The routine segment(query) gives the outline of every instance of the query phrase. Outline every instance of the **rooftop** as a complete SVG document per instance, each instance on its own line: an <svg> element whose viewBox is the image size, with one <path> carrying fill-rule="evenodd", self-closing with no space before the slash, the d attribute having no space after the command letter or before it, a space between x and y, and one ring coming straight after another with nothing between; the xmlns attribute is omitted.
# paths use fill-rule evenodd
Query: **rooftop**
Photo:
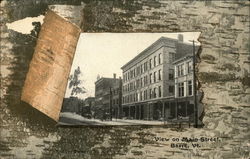
<svg viewBox="0 0 250 159"><path fill-rule="evenodd" d="M104 80L117 80L117 81L122 79L120 78L110 78L106 77L102 77L96 81L95 84Z"/></svg>
<svg viewBox="0 0 250 159"><path fill-rule="evenodd" d="M137 59L138 59L145 53L154 47L159 43L163 41L173 41L177 42L179 40L165 37L161 37L148 47L142 51L142 52L137 55L132 59L120 68L123 69L127 66L133 62Z"/></svg>
<svg viewBox="0 0 250 159"><path fill-rule="evenodd" d="M166 42L171 41L176 43L176 47L177 51L176 49L177 54L176 57L177 59L182 57L186 55L187 54L192 54L193 50L193 45L192 43L188 43L181 41L180 40L166 37L161 37L148 47L142 51L142 52L137 55L132 59L120 68L123 69L128 66L135 61L141 57L148 51L153 48L161 42Z"/></svg>

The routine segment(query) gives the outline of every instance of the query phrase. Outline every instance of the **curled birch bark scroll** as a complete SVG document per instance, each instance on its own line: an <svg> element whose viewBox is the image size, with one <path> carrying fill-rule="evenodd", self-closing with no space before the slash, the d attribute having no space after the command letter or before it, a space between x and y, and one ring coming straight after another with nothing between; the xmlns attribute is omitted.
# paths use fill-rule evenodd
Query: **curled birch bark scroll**
<svg viewBox="0 0 250 159"><path fill-rule="evenodd" d="M81 29L76 25L68 21L57 14L53 10L48 10L45 16L43 24L40 31L35 50L32 60L30 64L28 74L27 72L25 83L23 88L21 100L26 102L35 108L48 116L56 121L58 121L65 92L72 63Z"/></svg>

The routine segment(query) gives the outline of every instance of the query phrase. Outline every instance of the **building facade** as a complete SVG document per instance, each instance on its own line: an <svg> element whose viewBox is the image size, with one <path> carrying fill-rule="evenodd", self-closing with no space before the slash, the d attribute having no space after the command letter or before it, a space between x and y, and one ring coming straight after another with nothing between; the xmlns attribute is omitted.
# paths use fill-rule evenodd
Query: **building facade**
<svg viewBox="0 0 250 159"><path fill-rule="evenodd" d="M122 80L120 77L119 80L114 83L113 84L111 88L110 95L110 103L112 111L111 116L112 114L111 118L121 118L122 116Z"/></svg>
<svg viewBox="0 0 250 159"><path fill-rule="evenodd" d="M116 117L119 118L119 113L121 106L121 92L122 82L121 78L117 79L115 73L113 78L103 78L103 77L99 79L95 82L95 107L93 107L94 115L95 118L100 118L100 119Z"/></svg>
<svg viewBox="0 0 250 159"><path fill-rule="evenodd" d="M177 111L176 113L178 117L190 117L191 120L192 118L194 111L194 96L193 98L194 92L194 87L193 64L193 56L190 54L178 59L173 63L175 68L175 98L177 105Z"/></svg>
<svg viewBox="0 0 250 159"><path fill-rule="evenodd" d="M183 42L183 36L179 34L178 40L164 37L162 37L155 42L122 67L123 75L123 82L122 86L123 92L122 98L123 116L130 119L158 120L165 120L170 119L177 118L177 104L175 100L175 67L173 62L178 58L180 58L188 53L192 53L192 45Z"/></svg>

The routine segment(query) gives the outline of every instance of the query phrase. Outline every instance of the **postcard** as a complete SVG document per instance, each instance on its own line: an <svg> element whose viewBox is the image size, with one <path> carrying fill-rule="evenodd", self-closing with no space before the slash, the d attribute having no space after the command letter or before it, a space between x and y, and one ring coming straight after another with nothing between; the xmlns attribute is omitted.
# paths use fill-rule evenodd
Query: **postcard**
<svg viewBox="0 0 250 159"><path fill-rule="evenodd" d="M85 0L77 1L51 1L33 0L27 1L3 0L0 4L1 23L0 90L0 158L125 158L167 158L171 159L194 158L216 158L248 159L250 152L249 130L250 98L249 9L249 1L155 1L97 1L89 1Z"/></svg>

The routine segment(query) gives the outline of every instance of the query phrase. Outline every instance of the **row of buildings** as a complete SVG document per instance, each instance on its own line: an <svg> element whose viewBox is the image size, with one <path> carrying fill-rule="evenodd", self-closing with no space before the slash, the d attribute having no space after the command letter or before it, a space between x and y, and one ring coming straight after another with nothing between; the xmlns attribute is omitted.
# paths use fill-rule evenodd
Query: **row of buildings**
<svg viewBox="0 0 250 159"><path fill-rule="evenodd" d="M165 37L162 37L136 56L123 66L121 68L123 73L121 77L117 78L115 74L114 74L113 78L99 78L95 83L95 98L91 98L94 104L85 106L85 109L90 111L93 117L102 119L103 118L122 118L142 120L171 120L183 118L187 118L194 119L192 117L194 113L194 102L193 98L194 92L193 59L193 52L198 50L199 46L193 47L193 44L183 43L183 35L179 34L178 39L173 39Z"/></svg>

